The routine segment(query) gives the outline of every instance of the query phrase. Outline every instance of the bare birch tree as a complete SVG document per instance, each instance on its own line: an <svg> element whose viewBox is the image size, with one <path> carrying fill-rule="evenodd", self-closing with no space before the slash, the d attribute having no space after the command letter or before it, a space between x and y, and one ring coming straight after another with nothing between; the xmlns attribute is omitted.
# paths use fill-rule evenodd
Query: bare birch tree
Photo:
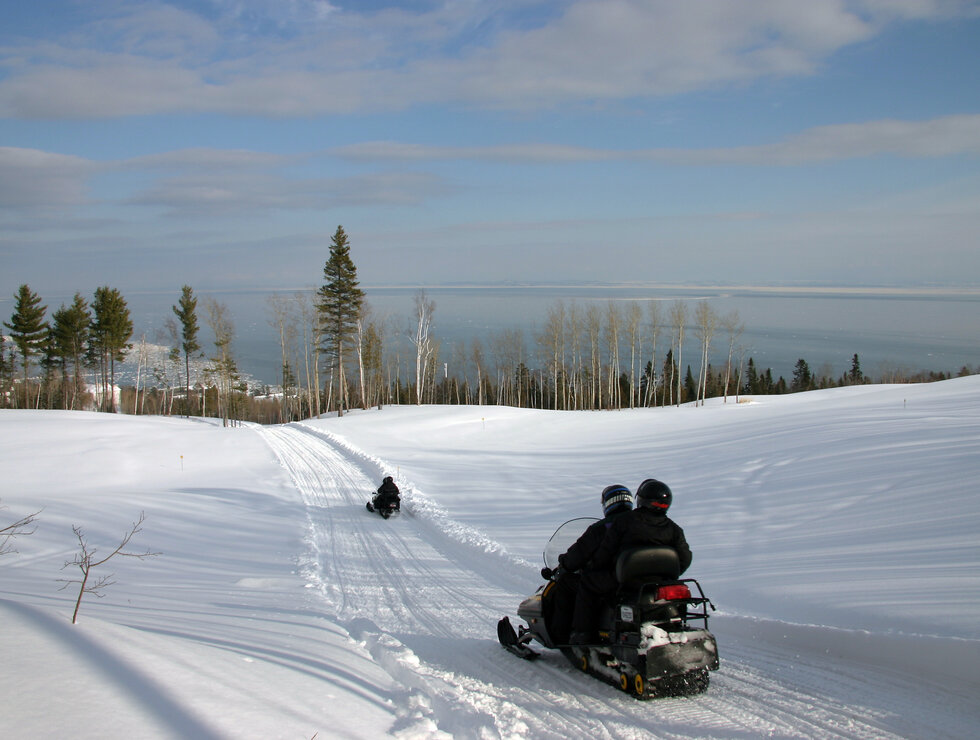
<svg viewBox="0 0 980 740"><path fill-rule="evenodd" d="M297 378L296 374L297 368L293 367L290 358L293 353L298 331L294 314L294 305L292 299L280 295L276 293L268 297L267 302L271 315L269 323L278 333L280 348L280 377L282 389L282 399L280 403L279 422L291 421L294 411L290 393L294 391Z"/></svg>
<svg viewBox="0 0 980 740"><path fill-rule="evenodd" d="M696 405L704 405L707 382L707 374L710 346L718 321L717 314L706 300L701 300L695 308L695 332L700 344L701 353L699 374L697 380Z"/></svg>
<svg viewBox="0 0 980 740"><path fill-rule="evenodd" d="M211 370L217 382L219 409L218 413L222 418L224 427L229 425L229 408L233 387L238 378L238 372L231 345L234 335L234 327L227 306L209 297L205 302L208 324L214 336L215 355L211 359Z"/></svg>
<svg viewBox="0 0 980 740"><path fill-rule="evenodd" d="M721 318L721 326L726 331L728 339L728 347L724 386L724 401L726 404L729 393L729 385L733 370L732 364L736 346L744 329L744 323L741 322L737 309ZM737 383L736 385L736 396L737 394Z"/></svg>
<svg viewBox="0 0 980 740"><path fill-rule="evenodd" d="M651 356L650 363L651 371L647 386L644 402L644 406L657 405L656 390L657 384L656 380L657 374L657 341L662 319L659 301L654 300L647 303L647 313L651 342Z"/></svg>
<svg viewBox="0 0 980 740"><path fill-rule="evenodd" d="M609 360L607 397L611 408L622 408L619 379L620 373L620 336L622 319L618 304L608 301L606 315L606 335Z"/></svg>
<svg viewBox="0 0 980 740"><path fill-rule="evenodd" d="M638 358L638 349L640 349L640 326L642 318L642 310L636 301L632 301L629 306L626 318L630 345L629 408L634 408L638 402L637 364Z"/></svg>
<svg viewBox="0 0 980 740"><path fill-rule="evenodd" d="M594 304L588 304L585 315L585 324L590 350L590 385L591 389L590 408L597 409L602 407L602 370L600 336L601 328L601 316L598 307Z"/></svg>
<svg viewBox="0 0 980 740"><path fill-rule="evenodd" d="M687 314L687 307L684 301L678 299L673 302L670 311L670 321L673 333L673 344L676 372L672 371L677 377L672 379L676 386L676 405L680 407L683 397L683 373L682 352Z"/></svg>
<svg viewBox="0 0 980 740"><path fill-rule="evenodd" d="M428 298L423 288L416 293L414 301L416 322L415 334L410 339L416 348L416 404L422 405L424 383L426 376L426 370L433 351L433 341L431 337L431 332L435 302Z"/></svg>
<svg viewBox="0 0 980 740"><path fill-rule="evenodd" d="M320 353L318 349L322 342L322 329L318 311L315 304L315 293L299 291L295 293L294 298L297 309L299 325L302 329L303 362L305 371L305 379L308 407L308 417L318 416L321 408L320 401Z"/></svg>
<svg viewBox="0 0 980 740"><path fill-rule="evenodd" d="M471 345L471 353L472 361L475 367L477 383L477 405L485 405L484 388L485 384L484 375L485 362L482 343L478 339L474 339Z"/></svg>
<svg viewBox="0 0 980 740"><path fill-rule="evenodd" d="M565 326L565 309L563 301L557 301L549 308L544 328L539 338L545 363L548 368L553 387L553 408L559 409L559 385L564 386ZM564 387L560 394L564 397Z"/></svg>
<svg viewBox="0 0 980 740"><path fill-rule="evenodd" d="M571 341L570 362L572 370L569 374L570 382L571 408L577 410L584 407L583 331L582 314L578 304L574 302L569 305L567 312L567 334Z"/></svg>

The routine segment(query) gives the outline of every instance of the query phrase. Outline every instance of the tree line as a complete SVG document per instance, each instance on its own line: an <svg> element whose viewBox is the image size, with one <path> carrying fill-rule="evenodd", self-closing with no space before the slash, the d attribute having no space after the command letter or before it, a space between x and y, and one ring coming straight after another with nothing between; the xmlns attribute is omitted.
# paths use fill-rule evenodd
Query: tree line
<svg viewBox="0 0 980 740"><path fill-rule="evenodd" d="M198 299L186 284L166 323L163 340L170 350L163 368L145 358L145 339L136 350L128 306L119 291L107 286L97 289L90 304L78 293L70 306L61 306L47 321L42 299L26 285L20 286L9 323L10 349L0 342L0 404L29 408L85 408L132 413L194 414L271 423L388 404L492 404L556 410L600 410L704 403L707 398L739 399L744 394L778 394L869 382L855 353L849 371L836 377L828 367L815 371L801 357L789 381L757 367L741 340L745 327L737 312L720 315L707 302L637 303L579 304L557 301L549 308L542 329L530 335L516 328L444 347L434 334L436 303L421 289L415 294L413 314L402 327L374 315L359 284L347 234L339 225L331 240L320 289L291 296L272 295L268 303L269 322L277 330L280 351L278 389L260 394L243 383L233 351L234 327L226 306L209 298L204 301L204 318L213 335L213 350L205 357L199 338ZM115 365L132 353L138 356L136 383L116 392ZM933 381L951 377L949 373L896 373L879 382Z"/></svg>

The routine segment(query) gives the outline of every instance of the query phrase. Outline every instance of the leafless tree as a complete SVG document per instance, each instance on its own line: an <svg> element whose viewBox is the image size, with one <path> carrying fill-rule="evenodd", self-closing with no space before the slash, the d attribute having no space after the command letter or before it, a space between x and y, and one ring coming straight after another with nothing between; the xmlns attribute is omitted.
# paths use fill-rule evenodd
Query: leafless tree
<svg viewBox="0 0 980 740"><path fill-rule="evenodd" d="M562 406L559 406L560 385L562 386L561 395L564 396L565 326L565 307L563 302L559 300L549 308L546 319L544 328L539 338L544 361L549 370L553 387L553 409L565 408L562 397Z"/></svg>
<svg viewBox="0 0 980 740"><path fill-rule="evenodd" d="M365 301L362 305L356 320L354 336L358 370L359 389L362 409L367 409L370 405L368 398L368 392L366 374L368 370L368 358L369 348L366 346L369 340L369 329L372 324L371 317L372 313L370 305Z"/></svg>
<svg viewBox="0 0 980 740"><path fill-rule="evenodd" d="M415 296L415 311L417 320L415 334L411 339L416 348L416 400L418 405L422 404L424 384L426 377L425 372L433 352L433 343L431 332L435 302L427 297L426 291L420 289Z"/></svg>
<svg viewBox="0 0 980 740"><path fill-rule="evenodd" d="M24 517L0 529L0 555L18 552L11 541L14 537L32 535L36 530L36 519L40 510ZM0 510L5 510L7 506L0 506Z"/></svg>
<svg viewBox="0 0 980 740"><path fill-rule="evenodd" d="M228 427L229 407L233 386L238 377L237 367L232 353L231 344L234 334L234 327L227 306L212 299L207 299L205 305L207 313L207 322L214 335L214 343L216 350L216 356L212 358L212 369L218 381L218 388L219 412L223 419L223 425Z"/></svg>
<svg viewBox="0 0 980 740"><path fill-rule="evenodd" d="M723 395L726 404L729 393L729 385L734 369L732 365L736 346L744 329L744 323L741 321L737 310L734 310L721 319L721 326L726 331L728 338L728 350L725 379ZM738 394L738 387L736 383L736 397Z"/></svg>
<svg viewBox="0 0 980 740"><path fill-rule="evenodd" d="M657 347L657 342L662 320L659 301L653 300L648 303L647 307L648 323L651 339L651 357L650 362L651 372L648 381L644 405L656 405Z"/></svg>
<svg viewBox="0 0 980 740"><path fill-rule="evenodd" d="M570 360L571 366L570 381L571 409L577 410L584 407L584 390L583 343L583 329L582 314L578 304L573 301L569 306L567 312L567 334L571 342L570 353Z"/></svg>
<svg viewBox="0 0 980 740"><path fill-rule="evenodd" d="M638 358L638 351L640 344L640 325L642 317L642 311L638 302L631 301L626 318L630 344L630 367L629 386L630 392L629 407L634 408L637 404L637 398L638 388L636 371Z"/></svg>
<svg viewBox="0 0 980 740"><path fill-rule="evenodd" d="M620 386L619 382L620 368L620 335L622 319L618 304L608 301L606 315L606 335L609 360L607 397L610 408L621 408Z"/></svg>
<svg viewBox="0 0 980 740"><path fill-rule="evenodd" d="M474 339L471 345L471 358L476 370L477 392L477 405L484 405L486 401L484 394L484 387L485 385L484 374L485 363L482 344L479 339Z"/></svg>
<svg viewBox="0 0 980 740"><path fill-rule="evenodd" d="M683 398L683 373L682 352L687 314L687 307L684 301L678 299L673 302L670 311L670 321L673 332L673 343L676 372L676 378L672 379L676 384L676 405L680 405Z"/></svg>
<svg viewBox="0 0 980 740"><path fill-rule="evenodd" d="M320 368L319 363L320 353L317 348L322 345L322 329L319 315L315 303L315 292L296 292L294 297L299 319L299 324L302 328L305 381L309 411L308 415L312 418L320 413Z"/></svg>
<svg viewBox="0 0 980 740"><path fill-rule="evenodd" d="M698 302L695 311L695 332L701 346L701 355L699 373L697 383L697 390L695 402L703 405L706 393L708 361L711 342L718 323L718 316L706 299Z"/></svg>
<svg viewBox="0 0 980 740"><path fill-rule="evenodd" d="M591 356L590 366L591 390L590 408L597 409L602 407L602 373L600 347L601 318L599 308L594 304L589 304L586 309L585 322L585 329L587 333Z"/></svg>
<svg viewBox="0 0 980 740"><path fill-rule="evenodd" d="M72 566L78 567L82 574L78 579L60 579L65 583L62 590L73 584L79 584L79 590L72 618L72 624L77 623L77 618L84 593L91 593L100 599L104 596L102 592L105 588L115 583L113 573L90 580L92 570L104 564L115 556L136 558L140 560L159 555L159 552L133 553L125 550L133 536L142 531L142 526L146 515L141 511L139 518L126 533L117 547L107 556L96 559L97 550L91 547L79 527L72 526L79 543L79 550L74 559L65 563L63 569Z"/></svg>
<svg viewBox="0 0 980 740"><path fill-rule="evenodd" d="M291 421L293 412L290 395L293 390L293 384L297 379L297 368L291 366L290 358L295 344L298 332L295 319L293 301L276 293L268 297L267 302L272 316L268 323L278 332L280 344L280 367L282 391L282 401L280 405L280 422Z"/></svg>

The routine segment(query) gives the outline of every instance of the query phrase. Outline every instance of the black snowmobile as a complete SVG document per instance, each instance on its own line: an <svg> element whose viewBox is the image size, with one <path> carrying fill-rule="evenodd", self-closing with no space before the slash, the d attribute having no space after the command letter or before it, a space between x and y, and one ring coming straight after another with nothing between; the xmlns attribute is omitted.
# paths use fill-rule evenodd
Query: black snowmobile
<svg viewBox="0 0 980 740"><path fill-rule="evenodd" d="M377 513L386 519L400 514L400 498L382 497L381 495L375 494L371 501L367 502L366 507L368 511Z"/></svg>
<svg viewBox="0 0 980 740"><path fill-rule="evenodd" d="M599 643L592 645L557 645L548 631L555 605L550 597L557 583L552 579L518 606L518 616L527 622L516 631L506 615L498 624L498 639L507 650L525 659L535 659L539 654L528 645L534 639L546 648L558 648L574 666L620 688L638 698L700 694L709 687L709 672L720 667L715 637L708 630L708 607L715 608L695 579L680 579L677 553L670 547L642 547L622 553L615 568L621 589L602 608L599 623ZM558 569L558 558L595 519L582 518L565 522L552 536L543 554L546 568Z"/></svg>

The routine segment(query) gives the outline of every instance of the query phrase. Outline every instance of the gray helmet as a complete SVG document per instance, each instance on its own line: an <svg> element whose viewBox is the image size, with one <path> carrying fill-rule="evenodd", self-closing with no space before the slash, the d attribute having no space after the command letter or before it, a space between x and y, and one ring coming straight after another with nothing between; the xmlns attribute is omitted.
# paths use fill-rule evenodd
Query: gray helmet
<svg viewBox="0 0 980 740"><path fill-rule="evenodd" d="M632 509L632 495L628 488L619 484L615 484L606 487L602 492L601 496L601 500L604 516L608 516L613 513Z"/></svg>

